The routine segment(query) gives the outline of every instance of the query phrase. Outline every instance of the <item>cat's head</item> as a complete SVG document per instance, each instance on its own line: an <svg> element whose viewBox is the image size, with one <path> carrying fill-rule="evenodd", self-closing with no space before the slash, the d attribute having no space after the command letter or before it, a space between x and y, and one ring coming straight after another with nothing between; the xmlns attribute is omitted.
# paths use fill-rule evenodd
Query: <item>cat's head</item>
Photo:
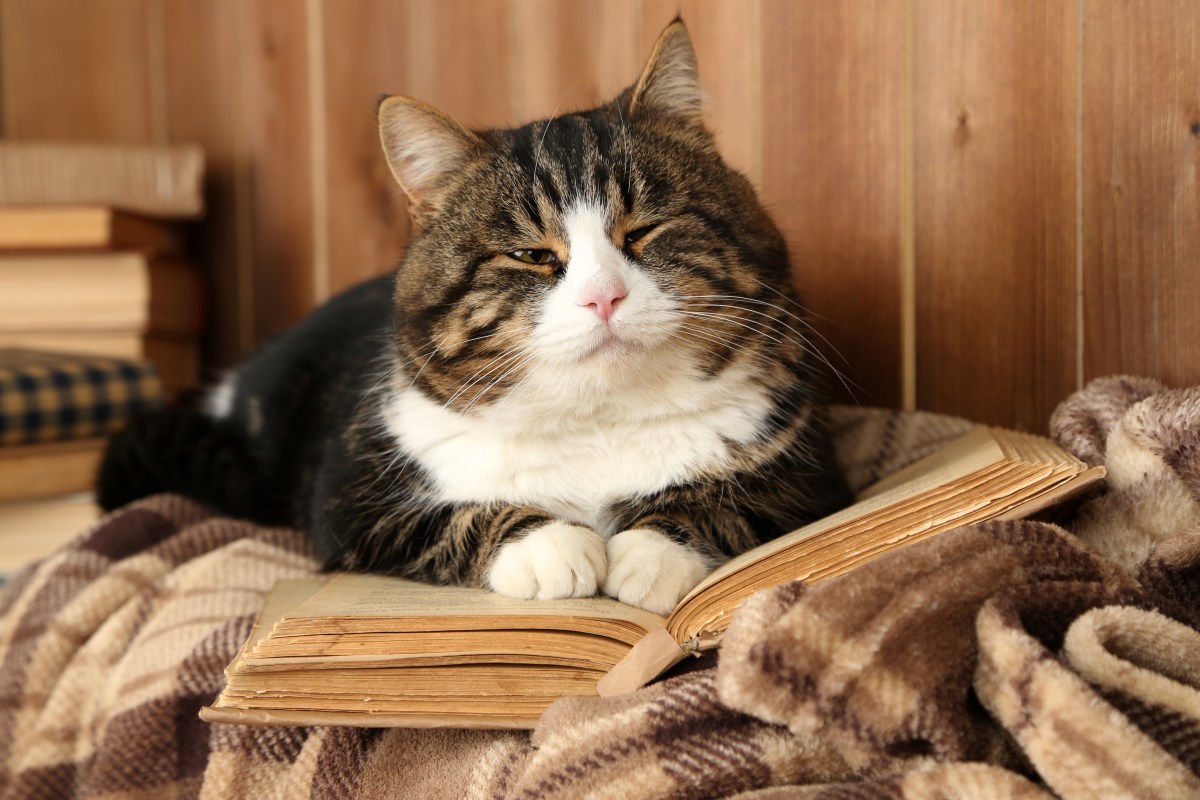
<svg viewBox="0 0 1200 800"><path fill-rule="evenodd" d="M518 386L567 401L602 402L606 393L668 390L684 372L701 382L734 368L770 387L795 375L806 359L783 239L759 203L747 179L723 163L701 118L702 91L687 28L678 20L664 30L638 81L613 101L592 110L567 114L514 129L472 132L431 106L404 97L387 97L379 107L381 137L390 168L406 194L419 231L410 245L397 277L397 341L403 376L434 400L460 412L490 408Z"/></svg>

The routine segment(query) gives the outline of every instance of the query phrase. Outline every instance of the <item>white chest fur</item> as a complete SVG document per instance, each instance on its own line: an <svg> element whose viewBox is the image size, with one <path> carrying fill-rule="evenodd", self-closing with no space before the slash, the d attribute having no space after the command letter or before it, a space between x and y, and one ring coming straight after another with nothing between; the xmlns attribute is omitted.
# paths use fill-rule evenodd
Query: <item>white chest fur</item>
<svg viewBox="0 0 1200 800"><path fill-rule="evenodd" d="M754 440L770 405L763 391L734 368L713 379L702 379L687 364L659 373L653 386L632 385L585 410L563 394L561 385L524 384L493 408L465 416L446 409L412 388L399 391L384 412L388 429L402 447L433 476L446 502L510 502L533 505L570 521L586 524L607 538L616 532L607 510L620 499L648 495L724 464L731 443Z"/></svg>

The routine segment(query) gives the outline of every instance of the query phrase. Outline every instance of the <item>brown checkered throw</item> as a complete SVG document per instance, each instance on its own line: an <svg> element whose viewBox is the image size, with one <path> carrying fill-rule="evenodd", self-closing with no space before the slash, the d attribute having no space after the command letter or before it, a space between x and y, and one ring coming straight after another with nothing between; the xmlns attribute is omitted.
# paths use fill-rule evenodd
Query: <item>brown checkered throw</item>
<svg viewBox="0 0 1200 800"><path fill-rule="evenodd" d="M1107 465L1113 477L1107 493L1089 500L1060 527L1020 521L965 528L878 559L846 576L811 587L795 584L760 593L739 611L718 657L622 699L572 698L553 705L534 732L212 726L198 721L197 710L217 696L224 668L246 636L265 593L277 578L310 575L316 563L302 535L221 518L179 497L159 496L119 511L55 555L21 574L0 595L0 798L717 798L1089 798L1197 798L1200 788L1200 389L1172 391L1145 381L1114 379L1093 384L1062 406L1053 423L1059 438L1083 459ZM842 410L838 415L840 461L856 487L904 465L966 428L964 422L926 415Z"/></svg>

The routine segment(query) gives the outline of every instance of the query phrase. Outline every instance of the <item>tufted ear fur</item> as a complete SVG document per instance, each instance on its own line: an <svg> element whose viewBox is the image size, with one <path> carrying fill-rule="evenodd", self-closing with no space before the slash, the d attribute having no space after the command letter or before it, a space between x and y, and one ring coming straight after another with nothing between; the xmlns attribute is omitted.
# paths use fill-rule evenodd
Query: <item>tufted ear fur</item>
<svg viewBox="0 0 1200 800"><path fill-rule="evenodd" d="M689 34L681 19L676 18L660 35L639 79L635 84L629 108L633 114L643 108L678 117L696 124L701 124L703 91L699 82L696 58Z"/></svg>
<svg viewBox="0 0 1200 800"><path fill-rule="evenodd" d="M462 170L485 146L479 137L442 112L424 103L406 97L393 96L382 99L378 108L378 119L382 146L391 172L409 199L411 213L418 222L438 209L446 193Z"/></svg>

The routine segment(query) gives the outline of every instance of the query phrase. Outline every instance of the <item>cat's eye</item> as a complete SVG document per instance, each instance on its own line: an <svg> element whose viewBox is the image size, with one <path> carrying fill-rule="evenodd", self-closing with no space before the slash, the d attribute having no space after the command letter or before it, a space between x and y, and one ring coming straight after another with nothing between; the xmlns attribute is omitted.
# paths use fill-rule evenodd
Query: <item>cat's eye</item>
<svg viewBox="0 0 1200 800"><path fill-rule="evenodd" d="M648 225L628 232L624 238L624 243L626 247L630 247L642 239L654 229L658 225Z"/></svg>
<svg viewBox="0 0 1200 800"><path fill-rule="evenodd" d="M557 257L553 251L546 249L522 249L509 252L507 255L512 258L523 263L535 265L557 265L558 261Z"/></svg>

